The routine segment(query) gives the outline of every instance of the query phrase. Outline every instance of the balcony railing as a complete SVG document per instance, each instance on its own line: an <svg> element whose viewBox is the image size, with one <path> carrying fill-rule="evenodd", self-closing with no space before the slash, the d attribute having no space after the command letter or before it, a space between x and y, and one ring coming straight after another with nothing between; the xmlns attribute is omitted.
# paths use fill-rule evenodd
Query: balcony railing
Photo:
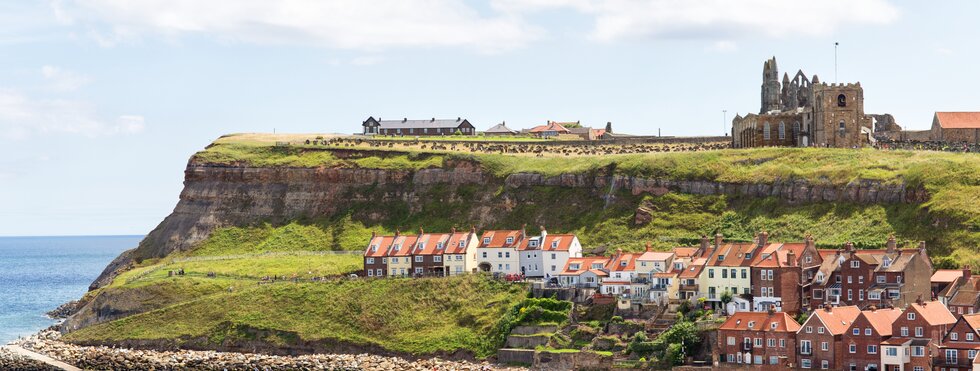
<svg viewBox="0 0 980 371"><path fill-rule="evenodd" d="M690 285L682 284L678 288L682 291L697 291L699 290L699 286L695 284L694 285Z"/></svg>
<svg viewBox="0 0 980 371"><path fill-rule="evenodd" d="M662 284L655 284L657 285L653 285L649 288L653 291L666 291L668 287L668 285Z"/></svg>
<svg viewBox="0 0 980 371"><path fill-rule="evenodd" d="M647 284L651 283L651 279L644 277L634 277L631 279L631 283L638 284Z"/></svg>

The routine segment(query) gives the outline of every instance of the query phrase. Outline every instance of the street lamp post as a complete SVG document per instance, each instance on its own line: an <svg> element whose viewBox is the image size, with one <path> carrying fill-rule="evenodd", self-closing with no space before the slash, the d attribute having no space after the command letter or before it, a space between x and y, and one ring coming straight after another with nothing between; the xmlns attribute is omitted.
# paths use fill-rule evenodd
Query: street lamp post
<svg viewBox="0 0 980 371"><path fill-rule="evenodd" d="M722 110L723 114L723 132L727 137L727 110Z"/></svg>

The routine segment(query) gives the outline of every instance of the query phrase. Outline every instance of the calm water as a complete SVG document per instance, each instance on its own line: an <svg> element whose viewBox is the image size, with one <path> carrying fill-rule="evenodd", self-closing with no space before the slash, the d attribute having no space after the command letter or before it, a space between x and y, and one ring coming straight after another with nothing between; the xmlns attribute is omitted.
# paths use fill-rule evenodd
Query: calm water
<svg viewBox="0 0 980 371"><path fill-rule="evenodd" d="M0 344L4 344L21 336L28 335L56 323L44 314L67 301L79 299L87 290L88 286L101 272L108 263L124 250L136 247L142 236L86 236L82 237L0 237Z"/></svg>

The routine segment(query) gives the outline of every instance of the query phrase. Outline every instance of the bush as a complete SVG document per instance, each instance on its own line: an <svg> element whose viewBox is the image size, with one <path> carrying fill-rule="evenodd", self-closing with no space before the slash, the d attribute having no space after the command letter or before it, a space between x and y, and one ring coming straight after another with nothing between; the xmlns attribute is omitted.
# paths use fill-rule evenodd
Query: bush
<svg viewBox="0 0 980 371"><path fill-rule="evenodd" d="M610 320L611 323L618 323L616 324L624 323L624 319L620 316L612 316Z"/></svg>

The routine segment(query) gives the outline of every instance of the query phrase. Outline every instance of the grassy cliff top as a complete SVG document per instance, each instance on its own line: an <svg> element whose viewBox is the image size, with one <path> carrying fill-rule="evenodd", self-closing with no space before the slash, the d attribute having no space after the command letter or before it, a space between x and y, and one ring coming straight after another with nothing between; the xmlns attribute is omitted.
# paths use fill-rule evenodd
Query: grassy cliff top
<svg viewBox="0 0 980 371"><path fill-rule="evenodd" d="M814 184L839 185L861 180L870 180L888 183L906 183L913 186L980 186L980 155L972 154L917 151L889 151L822 148L767 148L715 150L711 151L606 155L559 156L546 154L543 158L527 155L473 152L463 147L453 150L421 149L419 145L394 140L391 147L307 145L304 140L320 137L328 140L334 136L311 134L235 134L220 138L206 149L195 154L196 163L269 167L349 167L408 170L443 166L445 159L465 159L477 162L486 170L501 177L516 173L527 172L549 175L592 172L602 169L611 169L618 174L681 180L704 180L739 183L765 183L777 181L804 180ZM358 158L342 158L335 155L335 149L371 151ZM277 142L291 144L277 147Z"/></svg>

